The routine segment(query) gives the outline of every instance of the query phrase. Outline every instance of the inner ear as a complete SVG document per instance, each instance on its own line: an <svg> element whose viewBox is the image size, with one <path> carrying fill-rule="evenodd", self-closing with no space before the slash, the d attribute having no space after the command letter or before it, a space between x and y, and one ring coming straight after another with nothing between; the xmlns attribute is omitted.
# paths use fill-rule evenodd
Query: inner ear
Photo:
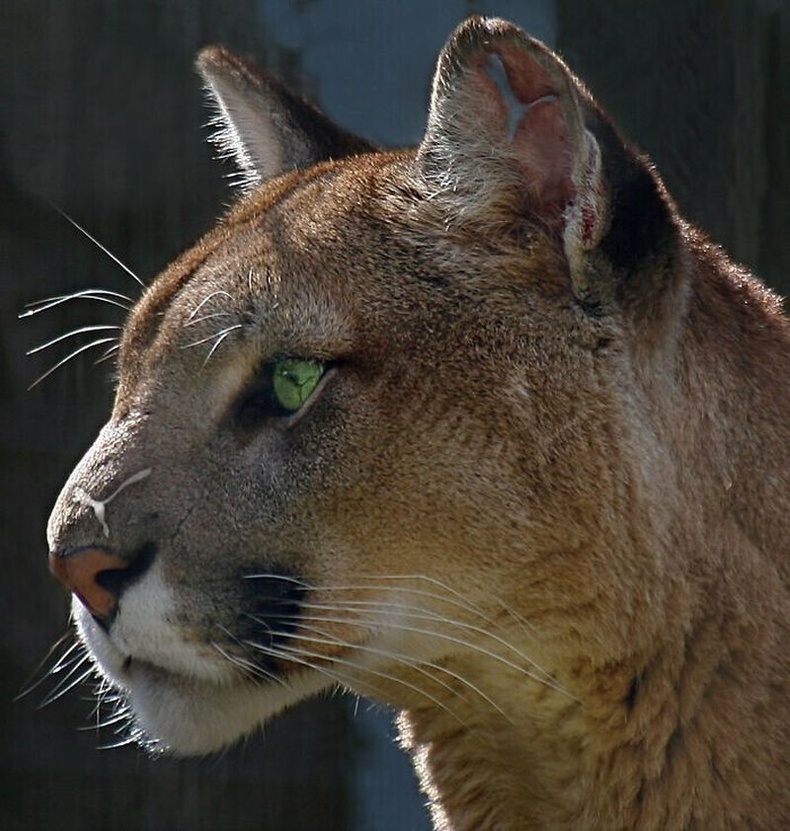
<svg viewBox="0 0 790 831"><path fill-rule="evenodd" d="M599 243L607 228L608 203L598 143L585 126L584 112L588 95L558 56L516 27L503 21L470 18L456 30L440 56L434 81L428 127L418 155L422 172L460 221L471 217L476 224L495 228L528 214L553 231L562 241L573 279L584 274L584 254Z"/></svg>
<svg viewBox="0 0 790 831"><path fill-rule="evenodd" d="M569 146L568 127L561 108L560 91L551 77L533 57L505 45L501 45L497 51L484 52L477 59L477 79L486 89L480 91L493 102L505 142L509 144L517 163L521 167L528 188L540 205L565 204L573 194L572 171L572 156Z"/></svg>

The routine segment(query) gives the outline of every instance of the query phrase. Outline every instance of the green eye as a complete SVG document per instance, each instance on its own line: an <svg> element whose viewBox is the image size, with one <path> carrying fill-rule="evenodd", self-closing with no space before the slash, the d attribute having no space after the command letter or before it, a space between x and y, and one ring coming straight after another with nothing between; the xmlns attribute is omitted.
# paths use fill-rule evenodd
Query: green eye
<svg viewBox="0 0 790 831"><path fill-rule="evenodd" d="M272 373L272 386L275 399L279 406L290 412L296 412L304 405L319 383L325 371L325 364L315 359L282 359L274 363Z"/></svg>

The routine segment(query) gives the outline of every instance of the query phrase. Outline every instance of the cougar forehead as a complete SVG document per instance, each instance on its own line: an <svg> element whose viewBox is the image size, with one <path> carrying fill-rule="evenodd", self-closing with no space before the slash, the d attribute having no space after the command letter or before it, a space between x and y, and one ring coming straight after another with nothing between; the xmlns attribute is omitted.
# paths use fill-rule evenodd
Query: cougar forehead
<svg viewBox="0 0 790 831"><path fill-rule="evenodd" d="M308 354L312 348L343 351L349 336L341 331L352 324L341 325L344 300L354 300L347 290L347 268L322 255L318 240L319 222L328 219L316 210L326 186L292 177L263 185L244 200L218 226L160 276L135 307L123 335L120 357L121 389L127 389L147 374L142 371L141 356L152 365L170 361L174 347L184 349L176 361L192 371L225 333L235 348L243 344L262 358L299 346L299 354ZM315 178L337 177L337 171L314 172ZM282 203L297 204L297 219ZM189 344L208 344L207 349L189 349ZM331 304L326 300L335 291Z"/></svg>

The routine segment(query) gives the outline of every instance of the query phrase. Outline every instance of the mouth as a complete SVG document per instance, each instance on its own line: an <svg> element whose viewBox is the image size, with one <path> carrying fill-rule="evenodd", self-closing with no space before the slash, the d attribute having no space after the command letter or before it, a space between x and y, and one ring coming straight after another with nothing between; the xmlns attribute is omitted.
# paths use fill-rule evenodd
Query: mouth
<svg viewBox="0 0 790 831"><path fill-rule="evenodd" d="M127 729L129 738L153 754L166 753L184 756L209 754L230 745L291 705L332 685L331 679L321 673L298 667L283 677L269 675L264 678L247 674L218 654L210 660L181 643L183 654L175 660L166 662L157 656L144 655L125 649L122 638L115 638L102 627L79 602L75 601L73 612L79 637L89 653L97 675L121 695L121 708L129 712L131 719Z"/></svg>

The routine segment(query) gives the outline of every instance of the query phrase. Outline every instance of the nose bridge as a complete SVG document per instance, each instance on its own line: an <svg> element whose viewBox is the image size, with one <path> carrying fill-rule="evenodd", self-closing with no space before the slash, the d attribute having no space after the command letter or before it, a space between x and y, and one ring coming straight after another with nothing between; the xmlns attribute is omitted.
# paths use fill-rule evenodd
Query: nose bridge
<svg viewBox="0 0 790 831"><path fill-rule="evenodd" d="M123 504L124 498L134 494L134 488L151 474L151 469L140 464L133 467L133 459L142 456L130 430L107 424L102 430L94 443L74 469L59 495L48 522L47 534L50 551L74 550L91 546L108 547L117 541L120 531L117 522L126 516Z"/></svg>
<svg viewBox="0 0 790 831"><path fill-rule="evenodd" d="M78 501L92 510L97 521L101 526L104 536L111 537L107 517L107 506L123 490L130 485L147 478L150 474L150 468L145 468L121 481L113 491L103 499L93 498L82 486L74 486L74 498Z"/></svg>
<svg viewBox="0 0 790 831"><path fill-rule="evenodd" d="M102 429L91 447L77 465L60 493L48 522L49 564L52 572L68 590L72 592L102 625L109 624L127 587L144 574L154 561L156 547L145 527L150 515L150 496L144 483L152 469L139 462L146 457L144 419L139 417L109 423Z"/></svg>

